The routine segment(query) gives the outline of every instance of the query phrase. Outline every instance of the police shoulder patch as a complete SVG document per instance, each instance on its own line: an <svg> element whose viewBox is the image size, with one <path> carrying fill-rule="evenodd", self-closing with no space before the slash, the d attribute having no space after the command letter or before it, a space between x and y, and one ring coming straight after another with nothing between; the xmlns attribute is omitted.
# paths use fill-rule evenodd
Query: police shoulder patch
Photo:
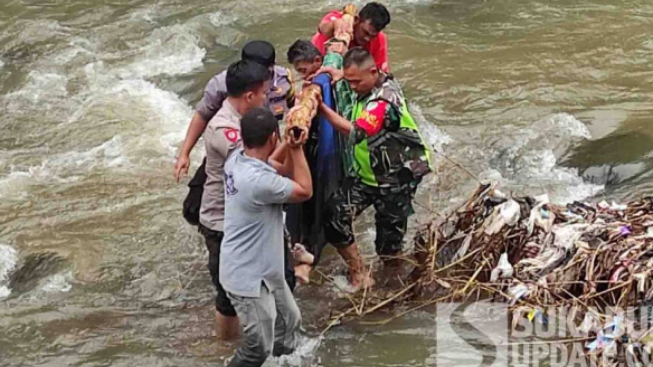
<svg viewBox="0 0 653 367"><path fill-rule="evenodd" d="M228 128L224 130L224 132L225 138L229 141L233 143L236 143L238 140L239 135L239 131L237 129L229 128Z"/></svg>

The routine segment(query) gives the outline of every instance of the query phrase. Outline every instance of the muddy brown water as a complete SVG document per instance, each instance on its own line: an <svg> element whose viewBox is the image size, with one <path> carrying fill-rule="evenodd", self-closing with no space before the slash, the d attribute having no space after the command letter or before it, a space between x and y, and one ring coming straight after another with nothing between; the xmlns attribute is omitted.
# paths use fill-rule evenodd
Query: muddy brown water
<svg viewBox="0 0 653 367"><path fill-rule="evenodd" d="M213 333L211 314L212 290L205 267L202 238L179 215L185 187L172 181L174 156L207 80L237 58L239 49L248 39L263 38L275 43L281 63L287 47L296 39L309 37L322 14L344 2L268 1L127 0L121 1L77 0L3 0L0 4L0 308L0 366L125 366L220 365L233 352L233 345L218 342ZM653 193L653 5L646 1L479 0L443 1L401 0L390 4L393 20L388 30L391 68L403 85L428 142L482 179L498 180L506 190L524 194L548 193L556 203L577 200L629 200ZM436 340L450 339L448 334L436 335L436 321L430 309L406 316L382 327L351 323L335 329L319 342L308 334L300 354L286 361L274 360L268 364L336 366L434 366L439 355L449 366L476 365L468 356L469 346L454 345L438 352ZM466 173L442 159L437 177L422 185L418 220L424 220L426 209L445 211L466 197L477 184ZM329 306L338 293L326 283L305 288L298 293L309 331L312 322L329 314ZM373 259L371 215L366 215L357 226L365 253ZM331 251L322 271L338 275L343 268ZM200 161L201 149L194 150L193 163Z"/></svg>

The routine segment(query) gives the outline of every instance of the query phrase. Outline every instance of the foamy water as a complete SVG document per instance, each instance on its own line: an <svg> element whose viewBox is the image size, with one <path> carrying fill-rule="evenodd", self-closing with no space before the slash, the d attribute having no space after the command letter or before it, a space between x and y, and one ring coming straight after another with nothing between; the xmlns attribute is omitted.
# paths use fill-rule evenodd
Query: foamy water
<svg viewBox="0 0 653 367"><path fill-rule="evenodd" d="M15 268L17 261L17 255L16 250L9 246L4 244L0 243L0 300L9 296L11 291L7 286L8 281L8 277L11 271Z"/></svg>
<svg viewBox="0 0 653 367"><path fill-rule="evenodd" d="M72 272L68 271L63 273L53 275L45 280L42 285L39 289L39 291L47 293L52 293L69 292L72 288L72 283L73 277Z"/></svg>
<svg viewBox="0 0 653 367"><path fill-rule="evenodd" d="M312 3L290 0L270 4L254 0L215 3L162 1L84 2L58 0L43 5L0 4L12 21L0 20L0 225L0 251L0 320L7 333L0 336L0 350L11 348L8 365L141 365L214 364L234 350L212 337L213 291L205 265L205 249L200 236L179 216L186 187L172 182L172 163L207 79L238 58L239 49L247 39L267 38L277 46L277 58L283 62L287 46L297 39L309 37L324 10L343 5L339 2ZM392 73L401 81L424 139L439 153L433 156L442 170L422 183L420 200L432 197L432 208L444 213L469 195L477 181L442 157L443 153L479 178L499 181L506 192L534 195L548 193L553 201L563 203L621 191L637 195L651 191L650 111L653 107L650 62L653 52L648 14L652 14L649 3L576 4L504 1L431 2L407 0L389 4L394 18L388 30ZM382 329L343 326L322 340L305 337L294 355L269 361L268 365L373 366L424 366L436 360L430 314L414 322L407 316ZM9 292L7 278L23 256L48 251L59 253L71 265L40 278L24 297ZM322 306L319 317L328 317L328 302L350 290L341 262L322 271L335 277L335 285L308 286L310 298L299 303ZM373 258L375 233L368 214L356 227L363 252ZM191 157L195 168L202 154L201 141ZM624 181L616 186L606 178L616 171ZM461 352L448 354L455 366ZM146 293L139 279L149 279Z"/></svg>

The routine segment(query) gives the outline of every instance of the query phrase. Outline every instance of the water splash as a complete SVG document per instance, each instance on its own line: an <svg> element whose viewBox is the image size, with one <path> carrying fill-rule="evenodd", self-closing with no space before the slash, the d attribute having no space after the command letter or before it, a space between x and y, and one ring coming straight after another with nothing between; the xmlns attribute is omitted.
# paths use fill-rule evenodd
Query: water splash
<svg viewBox="0 0 653 367"><path fill-rule="evenodd" d="M10 295L11 291L6 284L10 273L15 267L18 260L18 257L15 249L7 245L0 243L0 300L4 299Z"/></svg>
<svg viewBox="0 0 653 367"><path fill-rule="evenodd" d="M316 354L321 344L322 338L320 337L310 338L303 335L297 335L296 342L297 346L295 350L292 354L269 359L265 364L267 366L281 366L304 367L314 366L314 359L316 358Z"/></svg>
<svg viewBox="0 0 653 367"><path fill-rule="evenodd" d="M40 165L27 167L27 168L10 165L10 171L6 178L0 179L0 198L18 195L31 185L49 183L71 183L79 180L86 174L99 166L103 168L114 168L128 165L128 158L124 154L124 144L121 136L115 136L98 146L85 151L71 151L58 154L45 158Z"/></svg>
<svg viewBox="0 0 653 367"><path fill-rule="evenodd" d="M69 79L64 75L56 73L50 73L38 71L31 71L28 75L26 85L18 91L7 94L4 99L6 111L18 111L38 109L46 109L57 108L63 98L64 99L69 96L66 87Z"/></svg>
<svg viewBox="0 0 653 367"><path fill-rule="evenodd" d="M193 70L202 66L202 60L206 54L206 50L198 46L200 40L186 26L176 25L155 30L150 37L146 39L133 62L115 71L118 76L123 79L144 79L159 75L177 75L189 73Z"/></svg>
<svg viewBox="0 0 653 367"><path fill-rule="evenodd" d="M44 283L40 288L41 292L50 293L69 292L72 288L71 282L73 279L72 271L68 271L68 272L56 274L46 279Z"/></svg>
<svg viewBox="0 0 653 367"><path fill-rule="evenodd" d="M232 14L227 13L219 11L212 13L208 16L210 22L213 26L218 28L226 26L232 24L238 20L238 17Z"/></svg>
<svg viewBox="0 0 653 367"><path fill-rule="evenodd" d="M479 175L482 179L498 181L502 186L522 192L527 192L533 194L550 193L553 201L563 204L595 195L605 187L585 182L580 176L577 169L562 167L558 165L557 154L564 152L575 142L585 139L591 139L591 134L585 125L573 116L562 112L537 121L526 127L520 128L511 125L502 127L496 141L491 145L490 150L489 166Z"/></svg>
<svg viewBox="0 0 653 367"><path fill-rule="evenodd" d="M410 112L417 122L421 133L427 144L434 150L439 152L443 151L445 145L452 143L453 139L447 134L442 131L435 123L428 121L419 105L415 104L410 104Z"/></svg>

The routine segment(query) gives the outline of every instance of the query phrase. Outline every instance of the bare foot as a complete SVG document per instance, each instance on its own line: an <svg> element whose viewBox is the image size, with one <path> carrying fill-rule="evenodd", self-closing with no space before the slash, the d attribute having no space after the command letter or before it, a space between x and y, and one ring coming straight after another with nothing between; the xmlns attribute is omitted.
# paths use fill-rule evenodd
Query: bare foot
<svg viewBox="0 0 653 367"><path fill-rule="evenodd" d="M309 284L310 282L310 278L309 278L312 267L308 264L299 264L294 267L295 272L295 276L301 285L302 284Z"/></svg>
<svg viewBox="0 0 653 367"><path fill-rule="evenodd" d="M301 244L295 244L292 249L291 251L295 260L301 263L306 264L313 264L314 260L314 255L307 251L305 247Z"/></svg>
<svg viewBox="0 0 653 367"><path fill-rule="evenodd" d="M366 272L363 273L359 272L355 272L351 271L349 279L351 284L355 292L367 288L372 288L377 282Z"/></svg>
<svg viewBox="0 0 653 367"><path fill-rule="evenodd" d="M361 289L370 288L376 283L371 277L366 268L363 259L360 254L360 252L356 243L353 243L346 247L337 249L339 253L348 265L349 269L349 280L354 290L357 291Z"/></svg>

